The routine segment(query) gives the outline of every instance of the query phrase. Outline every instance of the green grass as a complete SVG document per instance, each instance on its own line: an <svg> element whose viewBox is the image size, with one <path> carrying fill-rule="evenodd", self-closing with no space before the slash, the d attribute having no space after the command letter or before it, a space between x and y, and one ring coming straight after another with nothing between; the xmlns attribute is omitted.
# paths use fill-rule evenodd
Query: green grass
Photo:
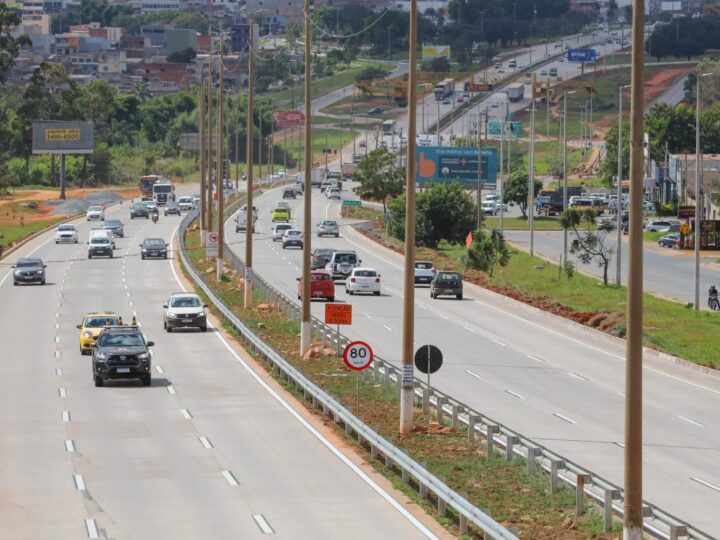
<svg viewBox="0 0 720 540"><path fill-rule="evenodd" d="M562 144L555 141L536 141L535 146L535 170L537 175L548 175L553 173L553 164L562 164L563 151ZM568 162L568 172L571 173L586 159L582 154L581 150L577 148L568 148L567 156ZM523 161L525 169L529 171L529 143L525 142L519 142L518 146L523 155Z"/></svg>
<svg viewBox="0 0 720 540"><path fill-rule="evenodd" d="M534 216L534 230L561 230L559 217ZM503 225L505 230L529 230L528 219L521 217L511 217L503 216ZM499 229L500 218L497 216L489 216L484 219L484 227L491 229Z"/></svg>
<svg viewBox="0 0 720 540"><path fill-rule="evenodd" d="M64 221L68 218L64 216L58 216L51 218L36 221L23 225L18 224L6 225L0 225L0 245L4 248L10 247L19 241L47 227Z"/></svg>
<svg viewBox="0 0 720 540"><path fill-rule="evenodd" d="M340 149L346 144L352 141L352 137L351 132L332 128L327 129L317 129L313 130L313 161L320 161L324 165L325 154L322 153L323 148L338 149L338 154L329 154L328 160L338 159ZM298 153L304 156L305 143L303 138L298 146L295 141L288 145L288 153L296 158Z"/></svg>

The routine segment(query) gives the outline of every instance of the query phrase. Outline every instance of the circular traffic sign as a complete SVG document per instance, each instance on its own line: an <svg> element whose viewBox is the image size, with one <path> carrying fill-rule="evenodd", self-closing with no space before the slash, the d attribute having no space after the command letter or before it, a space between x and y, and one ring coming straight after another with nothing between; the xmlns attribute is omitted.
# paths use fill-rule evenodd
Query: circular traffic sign
<svg viewBox="0 0 720 540"><path fill-rule="evenodd" d="M414 362L419 371L426 374L430 373L431 374L439 370L443 362L443 356L439 348L433 345L424 345L418 348L414 356Z"/></svg>
<svg viewBox="0 0 720 540"><path fill-rule="evenodd" d="M348 343L344 350L343 357L344 362L350 370L361 371L369 367L372 363L374 356L370 345L362 341L355 341Z"/></svg>
<svg viewBox="0 0 720 540"><path fill-rule="evenodd" d="M217 243L218 241L218 233L213 232L209 232L211 233L208 233L208 241L211 243Z"/></svg>

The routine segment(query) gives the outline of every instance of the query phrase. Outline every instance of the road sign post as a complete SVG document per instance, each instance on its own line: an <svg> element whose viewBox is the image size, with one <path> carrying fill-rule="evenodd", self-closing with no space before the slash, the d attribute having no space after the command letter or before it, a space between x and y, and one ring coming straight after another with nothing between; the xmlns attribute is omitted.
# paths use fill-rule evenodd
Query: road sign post
<svg viewBox="0 0 720 540"><path fill-rule="evenodd" d="M208 232L206 240L206 258L214 258L218 256L218 252L219 236L217 232Z"/></svg>
<svg viewBox="0 0 720 540"><path fill-rule="evenodd" d="M340 340L339 329L341 324L346 325L352 325L352 304L325 304L325 324L336 324L336 332L337 354L340 355Z"/></svg>
<svg viewBox="0 0 720 540"><path fill-rule="evenodd" d="M343 358L344 362L348 368L356 372L356 409L355 414L359 415L360 405L359 397L360 389L360 373L366 369L372 364L374 356L372 349L368 343L361 341L352 341L344 348Z"/></svg>
<svg viewBox="0 0 720 540"><path fill-rule="evenodd" d="M427 389L423 396L423 411L429 413L430 381L430 375L439 370L443 362L443 356L441 351L435 345L423 345L416 350L414 357L414 364L420 372L427 374ZM430 420L430 414L428 414L428 423Z"/></svg>

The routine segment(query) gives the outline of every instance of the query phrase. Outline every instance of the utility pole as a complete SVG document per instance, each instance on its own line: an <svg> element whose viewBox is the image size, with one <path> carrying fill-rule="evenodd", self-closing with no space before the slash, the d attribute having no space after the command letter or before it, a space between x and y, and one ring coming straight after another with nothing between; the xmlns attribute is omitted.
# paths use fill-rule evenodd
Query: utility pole
<svg viewBox="0 0 720 540"><path fill-rule="evenodd" d="M504 227L504 219L502 193L503 178L504 158L505 129L505 120L503 119L501 126L500 162L499 175L498 181L500 194L500 231L502 234ZM507 111L509 111L509 102L505 102L506 113L504 118L508 117Z"/></svg>
<svg viewBox="0 0 720 540"><path fill-rule="evenodd" d="M618 150L617 188L616 215L617 239L616 272L616 287L621 288L621 270L622 266L621 262L622 244L622 193L623 159L623 144L622 139L623 131L622 127L623 95L623 89L628 87L621 84L618 89L619 97L618 128Z"/></svg>
<svg viewBox="0 0 720 540"><path fill-rule="evenodd" d="M695 140L696 144L695 181L695 194L694 259L694 308L696 312L700 310L700 263L701 221L702 217L701 206L702 199L701 194L702 187L701 182L701 163L702 159L700 141L700 87L702 78L712 74L709 72L704 74L698 73L696 79L696 93L695 120L696 136Z"/></svg>
<svg viewBox="0 0 720 540"><path fill-rule="evenodd" d="M217 279L219 282L223 273L224 239L224 193L225 189L224 166L224 68L223 59L224 61L224 36L221 35L218 98L218 105L217 109L218 113L217 130L218 135L217 152L217 170L216 174L217 180L218 212L218 250L216 274Z"/></svg>
<svg viewBox="0 0 720 540"><path fill-rule="evenodd" d="M260 182L262 182L263 176L262 170L263 160L262 153L263 155L263 141L262 106L258 102L258 113L259 133L258 156L258 177Z"/></svg>
<svg viewBox="0 0 720 540"><path fill-rule="evenodd" d="M253 200L253 187L254 183L253 174L254 109L254 86L255 82L254 71L254 24L250 18L248 45L248 89L246 123L246 176L247 180L246 189L246 214L244 288L244 309L251 309L253 302L253 236L254 223Z"/></svg>
<svg viewBox="0 0 720 540"><path fill-rule="evenodd" d="M239 173L239 137L240 125L239 120L240 100L240 96L238 95L236 104L238 113L235 124L235 188L237 192L239 189L240 174Z"/></svg>
<svg viewBox="0 0 720 540"><path fill-rule="evenodd" d="M205 247L206 217L206 177L205 173L206 161L206 145L205 114L206 110L205 103L205 86L204 69L201 64L200 69L199 108L199 132L200 172L200 235L201 245Z"/></svg>
<svg viewBox="0 0 720 540"><path fill-rule="evenodd" d="M567 91L563 95L563 212L567 211L568 199L567 195L568 181L567 152ZM563 232L563 265L568 261L568 231L564 227Z"/></svg>
<svg viewBox="0 0 720 540"><path fill-rule="evenodd" d="M208 103L208 126L207 130L208 136L208 147L207 170L208 179L207 184L208 189L207 194L207 231L210 232L213 230L213 185L212 176L213 140L212 119L213 121L212 107L213 65L212 55L210 55L208 68L209 74Z"/></svg>
<svg viewBox="0 0 720 540"><path fill-rule="evenodd" d="M305 82L305 184L303 197L305 198L303 228L304 239L303 243L302 300L301 332L300 343L300 353L305 354L310 346L312 331L310 298L311 300L311 282L310 278L311 266L311 211L312 187L311 183L312 161L312 138L311 63L311 47L310 0L305 0Z"/></svg>
<svg viewBox="0 0 720 540"><path fill-rule="evenodd" d="M529 166L528 207L528 219L530 235L530 256L534 256L534 190L535 168L534 162L535 144L535 114L536 110L535 101L535 76L533 75L531 110L531 129Z"/></svg>
<svg viewBox="0 0 720 540"><path fill-rule="evenodd" d="M644 102L643 95L644 73L644 0L633 0L633 18L631 60L631 126L630 201L629 224L627 316L625 427L624 480L624 540L643 540L642 464L642 371L643 323L643 242L642 230L643 222L642 204L643 178L643 124Z"/></svg>
<svg viewBox="0 0 720 540"><path fill-rule="evenodd" d="M403 316L402 357L402 378L400 402L400 433L408 433L412 428L414 383L413 379L414 335L414 300L415 294L414 283L415 241L415 201L416 185L415 181L416 125L416 100L417 86L416 81L417 59L417 0L410 0L409 54L407 158L406 163L406 205Z"/></svg>

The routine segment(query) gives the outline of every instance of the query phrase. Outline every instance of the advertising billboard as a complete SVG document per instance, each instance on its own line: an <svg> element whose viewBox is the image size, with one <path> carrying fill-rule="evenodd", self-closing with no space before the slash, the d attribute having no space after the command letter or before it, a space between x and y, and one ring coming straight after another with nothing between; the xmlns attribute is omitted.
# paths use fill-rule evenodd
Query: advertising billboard
<svg viewBox="0 0 720 540"><path fill-rule="evenodd" d="M303 125L305 121L305 116L300 110L279 110L275 112L274 119L277 127L294 127Z"/></svg>
<svg viewBox="0 0 720 540"><path fill-rule="evenodd" d="M521 123L517 121L511 122L505 122L505 136L520 137L522 132ZM488 135L492 136L493 135L498 136L502 136L502 121L497 121L493 120L488 122Z"/></svg>
<svg viewBox="0 0 720 540"><path fill-rule="evenodd" d="M567 60L570 62L592 62L596 61L597 53L595 49L580 49L577 48L573 49L568 49L568 53Z"/></svg>
<svg viewBox="0 0 720 540"><path fill-rule="evenodd" d="M478 181L478 147L454 147L418 146L416 150L416 182L421 183L434 182L438 183L447 182L455 182L476 186ZM497 173L497 150L493 148L481 148L481 180L485 187L494 189Z"/></svg>
<svg viewBox="0 0 720 540"><path fill-rule="evenodd" d="M449 57L450 55L451 49L449 45L422 45L422 59L430 59L442 57Z"/></svg>
<svg viewBox="0 0 720 540"><path fill-rule="evenodd" d="M41 121L33 121L33 144L32 148L34 154L93 154L94 142L94 124L90 122L66 121Z"/></svg>

